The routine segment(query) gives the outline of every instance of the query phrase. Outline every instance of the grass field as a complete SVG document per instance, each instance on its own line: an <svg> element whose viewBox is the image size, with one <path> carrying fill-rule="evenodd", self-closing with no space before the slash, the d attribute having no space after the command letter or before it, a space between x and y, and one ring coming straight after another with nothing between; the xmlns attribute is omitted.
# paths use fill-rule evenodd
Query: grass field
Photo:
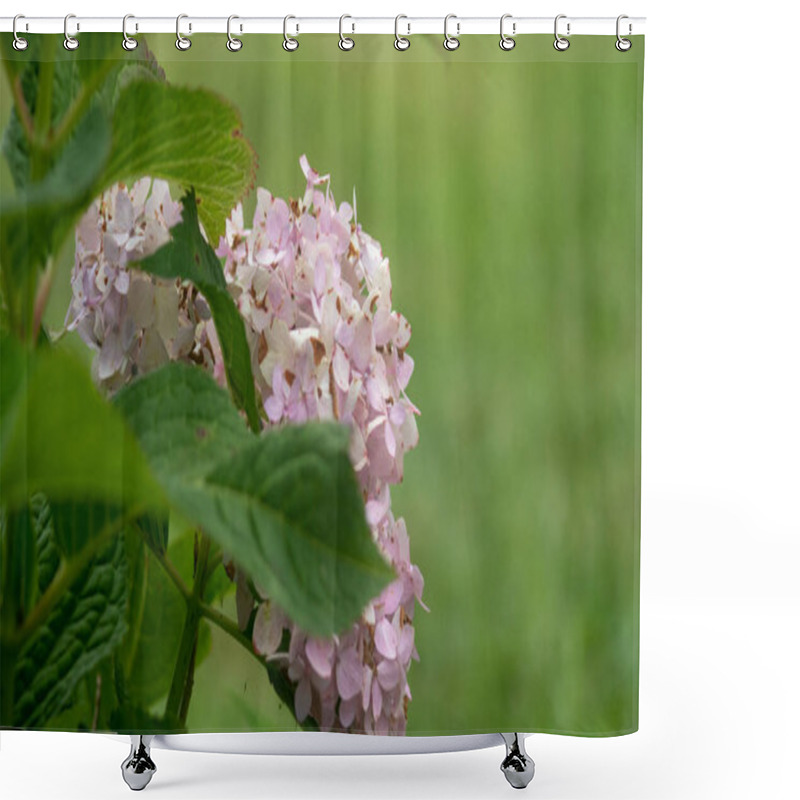
<svg viewBox="0 0 800 800"><path fill-rule="evenodd" d="M303 36L297 54L285 54L276 37L247 38L241 54L229 54L221 37L196 37L190 52L177 53L170 35L150 39L170 81L214 88L242 110L245 131L260 156L258 183L280 196L299 196L305 185L297 160L304 152L317 170L330 174L336 199L352 201L355 188L359 221L391 258L395 305L413 324L409 352L417 363L408 394L421 410L419 448L407 457L405 482L393 491L394 512L407 518L412 558L422 569L429 614L420 609L415 620L420 661L410 671L409 734L533 730L599 735L634 730L638 723L638 602L641 148L642 39L628 54L619 54L608 37L576 37L567 53L554 52L551 37L527 37L509 54L499 50L496 37L468 37L454 54L443 50L440 37L414 37L408 53L396 53L389 37L359 37L352 53L342 53L331 36ZM285 728L293 723L246 654L221 649L216 633L211 654L198 672L193 708L205 729ZM50 306L50 325L60 327L67 302L69 252L58 277L61 295ZM4 125L11 101L4 92L1 111Z"/></svg>

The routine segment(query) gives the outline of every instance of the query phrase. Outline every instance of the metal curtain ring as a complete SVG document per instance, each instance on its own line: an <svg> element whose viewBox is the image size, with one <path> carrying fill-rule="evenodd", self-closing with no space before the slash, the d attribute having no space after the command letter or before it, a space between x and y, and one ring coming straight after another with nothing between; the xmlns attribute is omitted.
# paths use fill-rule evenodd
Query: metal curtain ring
<svg viewBox="0 0 800 800"><path fill-rule="evenodd" d="M402 14L395 17L395 38L394 47L399 51L404 51L409 48L411 43L409 38L400 36L399 31L399 21L402 19L407 19L406 15ZM408 30L408 34L410 34L410 24L407 24Z"/></svg>
<svg viewBox="0 0 800 800"><path fill-rule="evenodd" d="M554 33L555 37L554 44L555 49L562 52L568 49L570 45L569 40L560 36L559 34L558 27L559 20L568 18L565 14L560 14L555 17L554 28ZM567 36L570 32L570 24L567 22Z"/></svg>
<svg viewBox="0 0 800 800"><path fill-rule="evenodd" d="M232 52L237 52L243 48L243 41L233 36L231 32L231 24L233 20L239 19L239 17L235 15L228 16L227 29L227 41L226 45L228 50ZM240 33L241 31L241 25L240 27Z"/></svg>
<svg viewBox="0 0 800 800"><path fill-rule="evenodd" d="M513 49L516 43L514 38L505 35L504 30L504 24L506 19L512 19L512 14L503 14L500 20L500 40L499 45L502 50L509 51ZM516 28L515 23L512 23L512 33L516 33Z"/></svg>
<svg viewBox="0 0 800 800"><path fill-rule="evenodd" d="M292 52L298 49L299 45L299 39L292 37L288 34L288 21L297 19L293 15L288 15L284 17L283 32L284 40L282 46L288 52Z"/></svg>
<svg viewBox="0 0 800 800"><path fill-rule="evenodd" d="M79 45L78 39L70 35L68 29L69 20L77 18L75 14L67 14L64 19L64 40L63 44L64 48L70 51L73 51L77 49ZM76 30L79 30L79 24L76 24Z"/></svg>
<svg viewBox="0 0 800 800"><path fill-rule="evenodd" d="M12 25L13 41L13 48L18 51L23 51L28 48L28 43L27 39L18 36L17 31L17 22L21 19L25 19L24 15L19 14L14 16ZM27 29L27 23L26 25L26 31Z"/></svg>
<svg viewBox="0 0 800 800"><path fill-rule="evenodd" d="M617 39L615 46L619 52L626 52L631 49L632 45L631 39L623 38L620 33L620 24L623 19L629 19L628 15L621 15L617 18L616 25L616 35ZM629 34L631 29L629 24Z"/></svg>
<svg viewBox="0 0 800 800"><path fill-rule="evenodd" d="M188 38L183 36L180 29L181 20L188 18L188 14L179 14L176 19L176 48L182 51L188 50L191 46L191 40ZM189 29L191 33L191 23Z"/></svg>
<svg viewBox="0 0 800 800"><path fill-rule="evenodd" d="M130 14L126 14L123 18L122 27L122 47L127 51L134 51L138 46L138 41L127 34L127 21L130 19L134 19L134 15Z"/></svg>
<svg viewBox="0 0 800 800"><path fill-rule="evenodd" d="M457 37L460 29L460 24L457 22L456 29L456 37L449 36L448 25L450 19L457 19L456 14L448 14L444 20L444 36L443 47L449 51L453 51L459 48L460 41Z"/></svg>
<svg viewBox="0 0 800 800"><path fill-rule="evenodd" d="M343 14L339 20L339 46L341 50L346 51L352 50L354 48L355 44L354 40L350 37L345 37L343 33L343 24L345 19L353 19L349 14ZM353 24L353 32L355 29L355 25Z"/></svg>

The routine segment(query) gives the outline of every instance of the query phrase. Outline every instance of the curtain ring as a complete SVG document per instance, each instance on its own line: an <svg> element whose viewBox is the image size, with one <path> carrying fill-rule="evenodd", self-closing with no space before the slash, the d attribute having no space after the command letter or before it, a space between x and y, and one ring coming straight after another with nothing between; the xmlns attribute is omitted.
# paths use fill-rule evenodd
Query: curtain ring
<svg viewBox="0 0 800 800"><path fill-rule="evenodd" d="M297 19L293 15L288 15L284 17L283 32L284 40L282 44L283 48L288 52L292 52L298 49L299 45L299 39L292 37L288 34L288 21Z"/></svg>
<svg viewBox="0 0 800 800"><path fill-rule="evenodd" d="M187 51L191 46L191 40L181 34L180 25L182 19L188 18L188 14L179 14L176 19L176 40L175 47L181 51ZM191 32L191 24L189 28Z"/></svg>
<svg viewBox="0 0 800 800"><path fill-rule="evenodd" d="M12 25L13 41L13 48L18 51L23 51L27 49L29 43L28 43L27 39L18 36L17 29L17 23L19 19L25 19L24 15L19 14L14 16Z"/></svg>
<svg viewBox="0 0 800 800"><path fill-rule="evenodd" d="M616 49L621 52L626 52L631 49L632 45L631 39L623 38L620 33L620 24L623 19L629 19L628 15L621 15L617 18L616 25L616 34L617 40L615 44ZM629 33L630 31L630 25L629 27Z"/></svg>
<svg viewBox="0 0 800 800"><path fill-rule="evenodd" d="M345 37L343 33L343 23L345 19L353 19L349 14L343 14L339 20L339 48L344 51L349 51L353 49L355 45L354 40L350 37ZM356 25L352 25L354 31Z"/></svg>
<svg viewBox="0 0 800 800"><path fill-rule="evenodd" d="M560 36L559 34L558 27L559 20L568 18L565 14L560 14L555 17L554 28L554 33L555 37L554 44L555 49L562 52L568 49L570 45L569 40ZM567 36L570 32L570 24L567 22Z"/></svg>
<svg viewBox="0 0 800 800"><path fill-rule="evenodd" d="M506 19L512 19L512 14L503 14L500 20L500 40L499 45L502 50L509 51L513 49L516 43L514 38L505 35L504 30L504 23ZM512 23L512 33L515 33L515 23Z"/></svg>
<svg viewBox="0 0 800 800"><path fill-rule="evenodd" d="M70 35L68 29L69 20L77 18L75 14L67 14L64 19L64 38L63 47L69 51L73 51L77 49L79 45L78 39ZM79 30L79 24L76 24L76 30Z"/></svg>
<svg viewBox="0 0 800 800"><path fill-rule="evenodd" d="M448 14L444 20L444 38L443 47L449 51L453 51L459 48L460 43L459 38L450 36L448 32L448 24L450 19L457 19L457 15L453 14ZM456 30L457 36L459 31L460 26L457 22Z"/></svg>
<svg viewBox="0 0 800 800"><path fill-rule="evenodd" d="M123 17L122 26L122 46L125 51L134 51L138 46L138 41L127 34L127 20L136 18L131 14L127 14Z"/></svg>
<svg viewBox="0 0 800 800"><path fill-rule="evenodd" d="M395 38L394 47L399 51L404 51L408 49L411 43L409 38L400 36L399 31L399 21L402 19L407 19L407 15L401 14L395 18ZM409 35L410 33L410 24L407 24Z"/></svg>
<svg viewBox="0 0 800 800"><path fill-rule="evenodd" d="M228 16L227 29L227 38L228 40L226 44L228 50L232 52L237 52L243 48L243 41L233 36L231 32L231 22L240 18L235 15Z"/></svg>

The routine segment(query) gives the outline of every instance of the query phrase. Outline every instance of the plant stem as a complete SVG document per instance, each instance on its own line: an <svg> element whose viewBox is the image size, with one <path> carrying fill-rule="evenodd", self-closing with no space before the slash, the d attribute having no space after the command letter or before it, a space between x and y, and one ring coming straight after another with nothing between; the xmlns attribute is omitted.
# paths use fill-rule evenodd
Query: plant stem
<svg viewBox="0 0 800 800"><path fill-rule="evenodd" d="M52 119L52 104L55 68L55 37L44 37L42 56L40 60L40 66L34 114L34 139L31 154L31 179L34 183L40 181L46 173L48 164L47 151Z"/></svg>
<svg viewBox="0 0 800 800"><path fill-rule="evenodd" d="M14 687L15 668L18 650L14 645L1 645L0 650L0 725L11 727L14 722Z"/></svg>
<svg viewBox="0 0 800 800"><path fill-rule="evenodd" d="M236 622L221 611L198 600L196 606L199 615L218 627L242 647L264 667L264 661L254 650L250 639L239 628ZM175 567L169 559L163 554L151 547L151 552L153 552L170 579L187 602L192 602L193 594L188 588ZM208 577L221 559L213 558L208 561L206 572Z"/></svg>
<svg viewBox="0 0 800 800"><path fill-rule="evenodd" d="M188 596L184 594L186 601L186 615L166 708L167 715L177 716L181 723L185 724L193 687L195 659L199 626L202 615L200 609L208 575L208 566L210 547L210 539L201 532L199 550L192 592ZM165 564L169 563L165 557L161 563Z"/></svg>

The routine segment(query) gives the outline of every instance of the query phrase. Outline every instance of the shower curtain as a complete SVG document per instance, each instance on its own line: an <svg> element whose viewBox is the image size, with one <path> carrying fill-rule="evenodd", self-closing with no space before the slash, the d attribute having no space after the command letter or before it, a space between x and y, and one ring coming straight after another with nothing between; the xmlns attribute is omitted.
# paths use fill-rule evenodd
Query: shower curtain
<svg viewBox="0 0 800 800"><path fill-rule="evenodd" d="M603 737L637 729L640 451L642 36L622 53L611 36L577 36L563 53L548 36L519 37L513 51L500 49L497 36L468 36L451 52L438 36L412 36L410 48L397 50L391 37L355 35L353 49L342 50L335 35L301 35L293 52L277 36L251 36L233 53L220 35L197 35L183 52L170 34L148 35L127 51L118 35L85 33L71 52L57 35L30 35L26 51L2 35L0 254L2 273L0 487L2 491L1 725L8 728L131 732L326 731L423 736L523 730Z"/></svg>

